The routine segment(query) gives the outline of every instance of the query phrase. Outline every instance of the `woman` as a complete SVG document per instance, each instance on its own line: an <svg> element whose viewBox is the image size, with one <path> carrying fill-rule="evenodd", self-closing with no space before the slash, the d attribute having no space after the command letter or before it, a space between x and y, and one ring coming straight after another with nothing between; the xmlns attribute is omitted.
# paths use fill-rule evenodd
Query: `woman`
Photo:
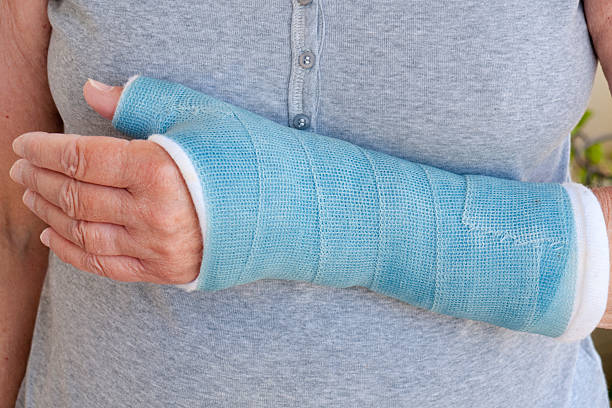
<svg viewBox="0 0 612 408"><path fill-rule="evenodd" d="M482 174L524 181L567 182L568 133L581 115L589 95L596 61L580 2L540 6L525 0L511 6L464 3L425 6L394 1L376 8L367 2L336 4L318 1L276 2L264 5L145 2L137 7L128 2L79 1L49 1L49 19L53 28L48 53L49 87L67 134L123 136L81 100L80 89L87 76L118 84L136 72L181 83L284 125L331 135L358 145L461 174ZM175 287L147 282L121 282L84 272L52 255L43 289L27 370L20 391L18 406L198 406L439 406L595 406L607 404L601 364L589 338L567 345L539 335L520 333L482 323L439 315L359 287L335 288L282 280L262 280L221 291L185 293ZM55 131L51 99L25 109L18 132L37 129ZM93 101L105 98L99 93L88 99L103 116L109 112ZM27 92L45 95L40 82ZM41 224L26 216L32 232ZM37 26L44 26L44 13L38 10ZM44 75L38 62L29 71ZM27 117L41 121L24 125Z"/></svg>

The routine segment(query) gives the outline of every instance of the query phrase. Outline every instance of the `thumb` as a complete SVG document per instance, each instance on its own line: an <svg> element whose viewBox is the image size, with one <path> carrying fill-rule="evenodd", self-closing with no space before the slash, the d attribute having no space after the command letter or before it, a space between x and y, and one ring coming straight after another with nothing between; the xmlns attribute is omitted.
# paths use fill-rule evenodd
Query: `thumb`
<svg viewBox="0 0 612 408"><path fill-rule="evenodd" d="M136 75L129 79L123 87L111 87L91 80L85 85L84 90L85 97L90 106L104 117L111 120L114 127L121 132L134 138L144 139L154 134L164 134L174 124L196 118L200 119L221 114L230 115L234 113L230 105L214 98L179 84L157 79Z"/></svg>
<svg viewBox="0 0 612 408"><path fill-rule="evenodd" d="M124 87L118 86L112 86L90 79L89 79L83 87L83 92L86 102L99 114L103 117L109 120L112 120L114 114L120 97Z"/></svg>

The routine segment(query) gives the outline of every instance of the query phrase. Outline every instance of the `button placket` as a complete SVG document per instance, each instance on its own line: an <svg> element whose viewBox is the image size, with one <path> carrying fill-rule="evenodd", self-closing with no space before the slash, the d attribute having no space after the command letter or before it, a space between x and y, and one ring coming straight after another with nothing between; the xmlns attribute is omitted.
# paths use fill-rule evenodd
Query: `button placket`
<svg viewBox="0 0 612 408"><path fill-rule="evenodd" d="M291 23L291 43L292 53L291 70L288 93L288 125L297 129L304 130L312 127L312 118L316 85L316 68L316 56L318 17L316 8L317 4L311 0L292 0L293 7Z"/></svg>

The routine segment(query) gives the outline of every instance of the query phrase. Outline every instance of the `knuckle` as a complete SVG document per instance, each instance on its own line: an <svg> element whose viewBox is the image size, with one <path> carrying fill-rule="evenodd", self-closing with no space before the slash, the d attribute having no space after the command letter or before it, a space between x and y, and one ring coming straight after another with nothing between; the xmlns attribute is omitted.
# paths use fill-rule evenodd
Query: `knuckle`
<svg viewBox="0 0 612 408"><path fill-rule="evenodd" d="M85 221L79 220L72 220L70 227L70 233L74 241L78 246L82 248L88 252L86 246L86 230L87 230Z"/></svg>
<svg viewBox="0 0 612 408"><path fill-rule="evenodd" d="M71 142L67 144L65 148L62 152L60 159L60 164L65 173L71 177L75 177L80 167L82 167L81 160L80 147L78 142L79 138L74 138Z"/></svg>
<svg viewBox="0 0 612 408"><path fill-rule="evenodd" d="M167 216L159 211L153 211L150 213L149 220L150 224L159 232L163 233L164 235L172 232L172 226L169 222Z"/></svg>
<svg viewBox="0 0 612 408"><path fill-rule="evenodd" d="M169 182L175 182L179 176L178 170L174 162L165 160L160 163L158 163L157 168L157 175L160 181Z"/></svg>
<svg viewBox="0 0 612 408"><path fill-rule="evenodd" d="M84 257L83 262L87 270L92 272L100 276L109 277L105 268L99 257L93 254L85 253Z"/></svg>
<svg viewBox="0 0 612 408"><path fill-rule="evenodd" d="M178 212L168 209L165 211L155 211L151 213L150 220L152 226L158 234L159 238L167 242L169 248L173 248L177 246L177 242L182 236L186 227L177 213Z"/></svg>
<svg viewBox="0 0 612 408"><path fill-rule="evenodd" d="M73 218L76 217L82 213L81 208L80 209L81 204L79 196L79 185L77 181L73 179L69 179L63 183L60 189L58 200L60 207L64 213Z"/></svg>
<svg viewBox="0 0 612 408"><path fill-rule="evenodd" d="M170 194L174 196L178 193L179 189L182 184L182 177L176 165L170 160L165 160L166 158L163 160L157 160L151 163L151 171L148 173L151 181L156 187L156 191L163 191L165 195Z"/></svg>
<svg viewBox="0 0 612 408"><path fill-rule="evenodd" d="M87 167L87 159L85 139L77 135L74 139L67 144L60 157L60 164L65 173L71 177L79 178L83 178L85 175Z"/></svg>
<svg viewBox="0 0 612 408"><path fill-rule="evenodd" d="M135 206L135 212L139 215L141 220L151 229L156 233L157 237L165 239L170 234L174 232L178 225L172 225L171 221L173 209L161 203L156 203L149 200L143 200Z"/></svg>
<svg viewBox="0 0 612 408"><path fill-rule="evenodd" d="M155 252L157 258L162 260L166 263L170 265L177 265L182 263L186 256L184 252L182 251L184 248L177 244L175 239L171 239L163 239L156 243L156 244L153 248Z"/></svg>
<svg viewBox="0 0 612 408"><path fill-rule="evenodd" d="M82 248L85 252L96 255L102 255L104 246L103 237L99 230L90 223L82 220L73 220L72 233L76 244Z"/></svg>
<svg viewBox="0 0 612 408"><path fill-rule="evenodd" d="M165 241L163 241L156 245L154 249L158 256L165 260L169 260L173 258L174 257L176 252L175 251L174 245Z"/></svg>

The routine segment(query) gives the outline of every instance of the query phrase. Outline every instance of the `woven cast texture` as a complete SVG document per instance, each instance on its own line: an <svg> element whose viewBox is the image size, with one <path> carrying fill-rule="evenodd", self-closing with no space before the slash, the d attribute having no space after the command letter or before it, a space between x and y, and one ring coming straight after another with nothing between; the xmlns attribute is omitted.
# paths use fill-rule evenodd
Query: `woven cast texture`
<svg viewBox="0 0 612 408"><path fill-rule="evenodd" d="M458 317L483 321L511 329L557 337L564 332L570 318L575 289L577 253L574 222L569 198L561 185L550 183L527 183L475 175L459 175L356 146L346 141L289 128L180 85L139 76L125 89L112 122L117 129L135 138L145 138L152 134L162 134L176 142L195 165L204 193L206 228L199 290L218 290L263 279L287 279L338 287L361 286L423 308Z"/></svg>

